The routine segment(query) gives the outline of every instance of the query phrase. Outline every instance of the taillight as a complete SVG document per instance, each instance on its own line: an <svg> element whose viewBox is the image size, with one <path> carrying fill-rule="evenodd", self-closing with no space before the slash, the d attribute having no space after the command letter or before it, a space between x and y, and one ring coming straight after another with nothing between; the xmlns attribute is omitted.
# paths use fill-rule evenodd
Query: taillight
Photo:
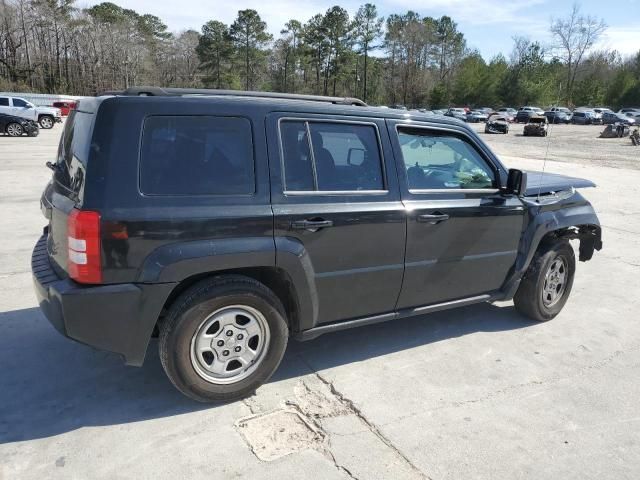
<svg viewBox="0 0 640 480"><path fill-rule="evenodd" d="M73 209L68 218L68 272L71 278L76 281L82 283L102 283L102 277L100 235L100 215L98 212Z"/></svg>

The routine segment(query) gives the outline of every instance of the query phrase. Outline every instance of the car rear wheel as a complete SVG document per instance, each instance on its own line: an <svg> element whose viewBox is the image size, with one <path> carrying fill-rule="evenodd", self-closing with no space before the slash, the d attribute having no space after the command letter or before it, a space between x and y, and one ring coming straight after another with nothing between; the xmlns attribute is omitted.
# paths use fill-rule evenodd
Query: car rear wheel
<svg viewBox="0 0 640 480"><path fill-rule="evenodd" d="M275 294L264 285L250 278L237 275L231 275L206 280L189 289L175 301L166 318L160 326L159 349L163 368L174 385L185 395L202 402L235 400L249 395L270 378L282 359L288 341L288 328L283 306Z"/></svg>
<svg viewBox="0 0 640 480"><path fill-rule="evenodd" d="M23 127L18 123L9 123L6 128L6 133L10 136L14 137L18 137L22 135L24 131Z"/></svg>
<svg viewBox="0 0 640 480"><path fill-rule="evenodd" d="M54 119L50 116L47 115L40 117L39 122L41 128L45 129L49 129L53 128L54 124Z"/></svg>
<svg viewBox="0 0 640 480"><path fill-rule="evenodd" d="M524 315L536 321L548 321L555 317L563 308L571 292L575 271L575 254L570 244L564 240L541 246L535 255L514 297L515 308Z"/></svg>

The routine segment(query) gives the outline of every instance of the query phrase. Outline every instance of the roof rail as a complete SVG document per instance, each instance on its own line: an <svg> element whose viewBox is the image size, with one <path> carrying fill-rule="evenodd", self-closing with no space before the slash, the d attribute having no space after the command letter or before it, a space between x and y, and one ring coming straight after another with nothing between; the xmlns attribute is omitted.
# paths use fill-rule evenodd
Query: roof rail
<svg viewBox="0 0 640 480"><path fill-rule="evenodd" d="M165 88L150 86L142 86L138 87L130 87L124 90L117 90L101 92L98 96L106 95L127 96L190 96L194 95L213 96L237 96L252 97L286 99L309 101L323 102L343 105L366 106L368 105L360 99L349 97L335 97L315 95L294 94L284 93L231 90L211 89L177 88Z"/></svg>

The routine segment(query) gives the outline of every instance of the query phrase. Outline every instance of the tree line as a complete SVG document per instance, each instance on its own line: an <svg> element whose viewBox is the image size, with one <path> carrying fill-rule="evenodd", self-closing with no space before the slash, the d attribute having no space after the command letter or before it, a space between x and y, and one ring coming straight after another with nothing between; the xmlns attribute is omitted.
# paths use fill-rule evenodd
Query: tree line
<svg viewBox="0 0 640 480"><path fill-rule="evenodd" d="M508 55L499 54L488 61L469 45L453 18L424 16L414 11L381 17L374 4L366 3L353 16L337 5L304 21L291 18L275 38L256 10L240 10L231 25L212 19L197 30L172 33L158 16L141 13L107 2L81 9L74 0L0 0L0 90L86 95L143 84L165 86L256 90L358 97L372 104L440 108L452 105L487 106L552 105L640 105L640 53L625 59L616 51L593 49L607 27L602 20L583 14L576 4L566 17L553 19L548 27L554 42L550 46L522 36L504 40Z"/></svg>

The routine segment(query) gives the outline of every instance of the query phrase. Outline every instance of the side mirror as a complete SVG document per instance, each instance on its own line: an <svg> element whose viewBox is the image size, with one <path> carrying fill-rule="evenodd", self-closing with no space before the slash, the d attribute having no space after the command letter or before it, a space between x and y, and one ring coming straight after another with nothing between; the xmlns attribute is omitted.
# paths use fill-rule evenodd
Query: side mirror
<svg viewBox="0 0 640 480"><path fill-rule="evenodd" d="M524 196L526 191L527 183L527 173L517 169L509 169L505 193L520 196Z"/></svg>

